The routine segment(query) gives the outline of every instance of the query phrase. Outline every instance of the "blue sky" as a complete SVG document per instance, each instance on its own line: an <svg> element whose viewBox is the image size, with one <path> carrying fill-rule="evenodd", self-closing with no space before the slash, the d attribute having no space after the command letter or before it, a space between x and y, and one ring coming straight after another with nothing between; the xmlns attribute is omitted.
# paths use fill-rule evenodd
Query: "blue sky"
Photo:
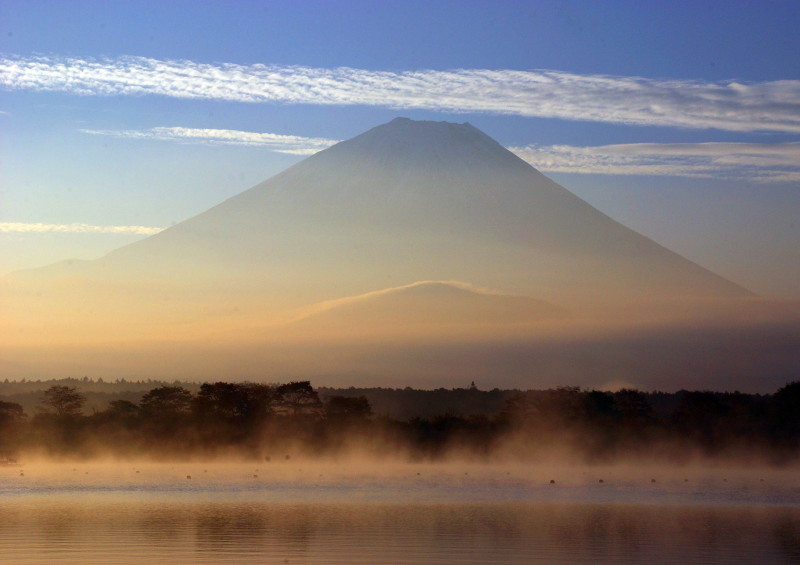
<svg viewBox="0 0 800 565"><path fill-rule="evenodd" d="M694 260L763 294L800 298L800 61L800 2L199 2L1 2L0 8L0 273L74 257L91 258L204 210L297 162L303 155L401 115L416 119L469 121L604 212Z"/></svg>

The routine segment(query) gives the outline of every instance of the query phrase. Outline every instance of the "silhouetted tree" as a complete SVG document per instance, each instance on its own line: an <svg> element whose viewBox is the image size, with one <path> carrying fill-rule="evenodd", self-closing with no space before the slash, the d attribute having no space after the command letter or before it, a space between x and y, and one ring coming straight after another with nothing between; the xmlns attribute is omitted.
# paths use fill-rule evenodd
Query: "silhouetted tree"
<svg viewBox="0 0 800 565"><path fill-rule="evenodd" d="M140 408L134 403L130 401L122 399L110 401L108 408L105 412L111 417L122 420L134 420L139 416Z"/></svg>
<svg viewBox="0 0 800 565"><path fill-rule="evenodd" d="M540 412L533 395L529 392L518 392L507 399L504 407L500 414L499 419L504 425L513 428L519 428L524 427L532 423L534 419L538 417Z"/></svg>
<svg viewBox="0 0 800 565"><path fill-rule="evenodd" d="M201 385L196 396L178 384L158 386L145 393L139 404L120 398L110 401L107 409L83 416L85 398L76 386L88 381L61 379L41 393L41 383L22 383L31 406L41 394L38 412L28 424L22 405L0 400L0 459L28 445L58 454L91 455L95 446L123 453L154 452L164 454L212 453L231 448L262 458L290 446L311 453L335 452L355 444L385 451L399 448L423 457L443 457L450 449L487 454L505 433L515 434L513 445L529 456L559 443L590 459L600 461L621 453L656 453L647 446L657 439L718 454L770 453L773 461L783 463L798 457L800 442L800 382L790 382L772 395L694 391L645 393L627 388L614 393L566 387L540 391L482 391L472 388L447 390L381 389L327 389L324 404L308 380L279 385L215 382ZM404 407L395 407L395 417L372 418L371 398L378 398L384 409L399 398ZM425 416L410 417L408 410L420 410ZM135 398L136 392L125 390L125 397Z"/></svg>
<svg viewBox="0 0 800 565"><path fill-rule="evenodd" d="M83 407L87 398L74 387L56 385L49 388L44 391L42 400L40 404L40 409L42 412L54 415L58 417L76 417L81 415Z"/></svg>
<svg viewBox="0 0 800 565"><path fill-rule="evenodd" d="M20 404L13 402L0 401L0 429L9 426L15 426L21 424L25 418L24 410Z"/></svg>
<svg viewBox="0 0 800 565"><path fill-rule="evenodd" d="M278 386L275 391L275 397L274 408L276 413L283 415L321 417L323 412L323 405L317 393L312 387L309 381L299 381Z"/></svg>
<svg viewBox="0 0 800 565"><path fill-rule="evenodd" d="M588 420L597 425L606 425L610 424L615 413L615 398L608 392L594 390L586 393L584 399L584 409Z"/></svg>
<svg viewBox="0 0 800 565"><path fill-rule="evenodd" d="M352 397L338 396L333 396L326 399L325 406L325 417L335 422L347 423L362 422L367 419L373 414L368 400L363 396Z"/></svg>
<svg viewBox="0 0 800 565"><path fill-rule="evenodd" d="M678 406L672 416L673 428L679 432L684 439L690 438L708 451L715 451L721 447L721 428L719 424L728 411L728 407L723 403L718 394L711 391L688 391L682 390L677 393L680 399Z"/></svg>
<svg viewBox="0 0 800 565"><path fill-rule="evenodd" d="M141 420L139 407L133 402L122 399L118 399L109 402L106 410L96 412L87 418L87 426L93 436L92 445L96 447L104 446L107 450L109 448L118 453L135 453L140 445L142 436L140 432Z"/></svg>
<svg viewBox="0 0 800 565"><path fill-rule="evenodd" d="M614 408L622 422L624 426L631 428L639 427L648 424L652 416L652 407L645 394L637 390L631 389L622 389L613 394Z"/></svg>
<svg viewBox="0 0 800 565"><path fill-rule="evenodd" d="M787 384L774 393L770 400L769 413L771 432L774 438L781 442L796 446L800 440L800 381L796 381Z"/></svg>
<svg viewBox="0 0 800 565"><path fill-rule="evenodd" d="M271 412L274 393L274 387L254 384L217 382L213 384L203 384L193 402L192 409L194 420L199 427L203 441L208 448L223 444L240 444L248 440L255 440L253 433L256 427L264 421Z"/></svg>
<svg viewBox="0 0 800 565"><path fill-rule="evenodd" d="M166 416L175 416L188 414L192 401L192 396L191 392L184 388L179 386L163 386L151 390L143 396L140 403L140 407L144 416L149 418L156 417L162 418Z"/></svg>
<svg viewBox="0 0 800 565"><path fill-rule="evenodd" d="M202 421L216 421L232 423L243 419L248 410L248 391L243 385L224 382L219 382L212 384L206 383L202 385L194 400L192 409L198 419Z"/></svg>
<svg viewBox="0 0 800 565"><path fill-rule="evenodd" d="M172 450L185 451L190 450L195 440L195 431L191 425L190 409L192 402L192 393L181 386L161 386L153 389L143 396L140 405L143 429L151 443L149 447L158 450Z"/></svg>
<svg viewBox="0 0 800 565"><path fill-rule="evenodd" d="M571 428L582 423L585 417L585 405L584 395L579 387L563 386L541 392L536 398L535 403L538 409L542 425L558 429Z"/></svg>
<svg viewBox="0 0 800 565"><path fill-rule="evenodd" d="M39 412L32 420L31 427L35 441L52 452L61 453L70 453L81 452L84 441L84 429L85 419L81 413L86 399L75 387L59 385L54 385L44 391L38 408Z"/></svg>
<svg viewBox="0 0 800 565"><path fill-rule="evenodd" d="M0 460L7 458L14 454L19 446L26 416L21 405L17 403L11 402L0 401Z"/></svg>
<svg viewBox="0 0 800 565"><path fill-rule="evenodd" d="M274 406L277 395L277 387L273 385L254 383L244 383L243 387L246 391L247 396L246 419L250 426L257 426L261 424L272 416L274 412Z"/></svg>
<svg viewBox="0 0 800 565"><path fill-rule="evenodd" d="M141 420L141 409L134 403L130 401L122 399L110 401L107 409L94 415L94 418L99 424L108 428L119 430L121 429L130 430L137 428Z"/></svg>

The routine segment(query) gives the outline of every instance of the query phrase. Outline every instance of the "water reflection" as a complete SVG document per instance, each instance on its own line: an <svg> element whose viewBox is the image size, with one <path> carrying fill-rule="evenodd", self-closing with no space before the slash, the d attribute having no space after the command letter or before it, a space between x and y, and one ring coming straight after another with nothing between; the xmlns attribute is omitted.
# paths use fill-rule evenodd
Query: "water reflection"
<svg viewBox="0 0 800 565"><path fill-rule="evenodd" d="M774 518L772 530L773 530L777 544L783 554L793 559L795 563L800 563L800 529L796 518L789 515L779 515Z"/></svg>
<svg viewBox="0 0 800 565"><path fill-rule="evenodd" d="M117 563L168 562L173 565L188 563L469 563L594 563L601 562L694 563L795 563L800 555L800 509L795 507L704 507L595 504L318 504L150 502L63 501L13 501L0 507L0 562L24 565L47 563Z"/></svg>

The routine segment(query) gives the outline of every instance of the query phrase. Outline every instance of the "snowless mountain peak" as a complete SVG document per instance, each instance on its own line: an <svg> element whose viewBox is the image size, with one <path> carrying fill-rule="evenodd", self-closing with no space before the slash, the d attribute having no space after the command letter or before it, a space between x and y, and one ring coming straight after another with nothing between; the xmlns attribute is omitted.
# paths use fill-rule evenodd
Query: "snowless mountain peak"
<svg viewBox="0 0 800 565"><path fill-rule="evenodd" d="M459 281L513 295L532 297L562 305L684 296L748 296L745 290L623 226L545 176L472 125L397 118L311 156L270 179L160 233L117 250L99 260L79 267L42 270L26 278L38 280L36 289L19 279L21 294L46 296L68 304L89 304L102 294L134 311L160 313L165 303L176 311L175 319L235 308L264 312L264 317L340 297L361 295L405 281Z"/></svg>
<svg viewBox="0 0 800 565"><path fill-rule="evenodd" d="M680 312L706 312L698 305L747 298L750 293L610 218L539 172L472 125L397 118L313 155L269 179L189 219L93 261L65 263L6 277L0 285L0 329L7 361L28 367L23 376L42 375L52 368L65 375L105 365L133 373L197 378L234 372L260 379L293 373L410 375L434 342L442 353L430 374L482 371L530 376L537 362L545 375L563 364L586 363L576 374L596 371L599 347L552 362L538 358L548 347L516 358L518 347L536 332L560 332L563 325L647 321ZM352 340L350 354L314 347L341 342L343 335ZM607 365L618 379L615 363L629 353L610 349ZM765 347L759 370L781 356ZM719 368L748 356L724 353ZM177 340L186 340L186 356L171 352ZM385 335L397 340L396 350L387 357ZM488 365L473 353L487 350ZM511 348L495 346L501 334ZM665 356L660 350L651 357L661 364ZM363 362L348 359L363 352ZM465 344L450 350L456 338Z"/></svg>
<svg viewBox="0 0 800 565"><path fill-rule="evenodd" d="M361 165L379 167L383 173L401 169L411 169L450 175L469 174L487 168L494 171L513 169L531 171L531 167L490 137L468 123L461 124L441 121L416 121L405 118L397 118L312 156L311 162L338 159L345 154L348 160L358 161Z"/></svg>

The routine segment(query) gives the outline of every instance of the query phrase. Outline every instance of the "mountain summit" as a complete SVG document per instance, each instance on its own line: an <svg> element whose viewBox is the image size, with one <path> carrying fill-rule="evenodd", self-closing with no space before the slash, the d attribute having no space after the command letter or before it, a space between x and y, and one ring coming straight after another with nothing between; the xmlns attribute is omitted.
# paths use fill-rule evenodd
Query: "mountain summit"
<svg viewBox="0 0 800 565"><path fill-rule="evenodd" d="M274 177L198 215L150 237L114 251L97 261L68 263L13 275L4 280L4 292L12 294L20 319L40 317L52 330L53 315L90 322L102 312L145 329L160 320L195 321L247 312L266 320L286 316L311 304L429 280L458 281L512 295L533 297L566 306L689 297L732 297L748 295L745 290L614 221L545 176L472 125L397 119L315 154Z"/></svg>
<svg viewBox="0 0 800 565"><path fill-rule="evenodd" d="M472 125L397 119L314 155L274 177L197 216L152 237L109 254L101 262L111 268L146 270L159 277L187 273L210 276L217 266L223 279L244 278L296 292L306 288L312 299L351 295L420 280L459 280L508 292L550 299L590 297L595 298L634 293L653 296L746 294L744 290L619 224L552 181Z"/></svg>

